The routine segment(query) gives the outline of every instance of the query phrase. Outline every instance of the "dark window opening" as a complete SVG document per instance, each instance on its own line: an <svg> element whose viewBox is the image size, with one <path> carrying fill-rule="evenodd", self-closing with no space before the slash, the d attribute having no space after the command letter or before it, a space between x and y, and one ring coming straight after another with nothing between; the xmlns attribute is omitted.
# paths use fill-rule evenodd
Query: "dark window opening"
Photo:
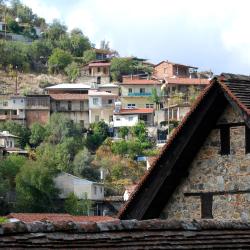
<svg viewBox="0 0 250 250"><path fill-rule="evenodd" d="M72 102L70 101L68 101L68 111L71 111L72 109Z"/></svg>
<svg viewBox="0 0 250 250"><path fill-rule="evenodd" d="M201 218L207 219L211 219L213 218L212 211L213 195L209 193L205 193L203 194L202 194L200 198L201 200Z"/></svg>
<svg viewBox="0 0 250 250"><path fill-rule="evenodd" d="M97 84L101 84L101 77L99 77L101 76L97 77Z"/></svg>
<svg viewBox="0 0 250 250"><path fill-rule="evenodd" d="M220 133L221 147L221 155L229 155L230 153L230 127L223 127L220 129Z"/></svg>
<svg viewBox="0 0 250 250"><path fill-rule="evenodd" d="M245 153L250 153L250 130L248 126L245 126Z"/></svg>

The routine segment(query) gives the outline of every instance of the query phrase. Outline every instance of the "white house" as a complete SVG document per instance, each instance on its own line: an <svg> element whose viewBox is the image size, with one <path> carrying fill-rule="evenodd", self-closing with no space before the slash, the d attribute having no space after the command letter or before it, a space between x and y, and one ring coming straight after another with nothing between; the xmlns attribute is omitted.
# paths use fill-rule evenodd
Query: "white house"
<svg viewBox="0 0 250 250"><path fill-rule="evenodd" d="M15 146L15 139L18 138L18 137L14 135L9 133L9 131L2 131L4 132L0 132L0 147L3 147L7 149L14 148Z"/></svg>
<svg viewBox="0 0 250 250"><path fill-rule="evenodd" d="M26 120L25 112L26 102L26 98L23 96L13 96L7 97L3 96L0 100L0 120L4 121L7 120L14 120L19 123L24 124L25 124L25 118Z"/></svg>
<svg viewBox="0 0 250 250"><path fill-rule="evenodd" d="M58 175L54 180L56 187L60 190L61 194L60 193L60 198L64 199L67 198L70 193L74 193L79 199L81 199L85 197L85 193L87 194L87 198L93 201L100 201L104 200L104 186L102 183L98 183L94 182L74 176L70 174L63 172Z"/></svg>

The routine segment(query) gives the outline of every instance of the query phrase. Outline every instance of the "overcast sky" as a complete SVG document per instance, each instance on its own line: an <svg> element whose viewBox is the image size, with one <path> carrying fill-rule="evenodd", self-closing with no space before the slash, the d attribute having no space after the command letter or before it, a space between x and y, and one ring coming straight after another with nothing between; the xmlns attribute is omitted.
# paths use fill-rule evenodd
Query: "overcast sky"
<svg viewBox="0 0 250 250"><path fill-rule="evenodd" d="M190 65L197 66L202 70L210 69L216 73L226 72L250 74L250 16L249 12L250 8L250 1L246 0L212 0L208 1L196 0L93 0L23 0L24 3L33 9L35 13L45 18L50 23L54 18L59 19L71 29L77 27L81 29L98 48L100 40L104 40L110 41L111 47L115 49L123 56L135 55L139 57L147 58L152 62L156 63L162 60L167 60Z"/></svg>

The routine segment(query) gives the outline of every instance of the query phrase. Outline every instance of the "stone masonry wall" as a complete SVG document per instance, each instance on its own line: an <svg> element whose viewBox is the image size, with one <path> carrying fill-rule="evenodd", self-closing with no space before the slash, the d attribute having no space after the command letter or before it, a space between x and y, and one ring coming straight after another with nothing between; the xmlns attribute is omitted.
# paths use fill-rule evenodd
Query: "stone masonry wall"
<svg viewBox="0 0 250 250"><path fill-rule="evenodd" d="M220 129L213 129L193 161L190 167L188 176L175 191L171 199L163 210L162 217L180 219L201 219L201 202L199 196L184 196L184 193L210 192L225 191L237 191L250 189L250 154L245 154L245 126L230 127L230 155L220 155ZM213 204L212 208L213 218L218 219L250 219L250 193L246 194L231 194L217 195L213 196ZM240 116L229 106L219 120L217 124L243 122Z"/></svg>

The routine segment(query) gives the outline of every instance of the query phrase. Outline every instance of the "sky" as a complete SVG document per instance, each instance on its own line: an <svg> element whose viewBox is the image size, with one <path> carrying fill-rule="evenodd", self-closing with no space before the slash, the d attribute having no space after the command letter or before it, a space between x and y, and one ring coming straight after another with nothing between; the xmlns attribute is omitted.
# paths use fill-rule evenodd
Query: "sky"
<svg viewBox="0 0 250 250"><path fill-rule="evenodd" d="M55 19L61 20L70 30L77 27L81 29L90 39L99 48L100 41L104 39L110 42L110 47L118 51L121 56L136 56L145 58L154 63L166 60L199 67L199 70L211 70L216 74L223 72L237 73L250 75L250 17L249 13L250 5L250 0L210 0L208 1L202 0L92 0L22 0L22 2L32 8L35 13L44 18L50 23Z"/></svg>

